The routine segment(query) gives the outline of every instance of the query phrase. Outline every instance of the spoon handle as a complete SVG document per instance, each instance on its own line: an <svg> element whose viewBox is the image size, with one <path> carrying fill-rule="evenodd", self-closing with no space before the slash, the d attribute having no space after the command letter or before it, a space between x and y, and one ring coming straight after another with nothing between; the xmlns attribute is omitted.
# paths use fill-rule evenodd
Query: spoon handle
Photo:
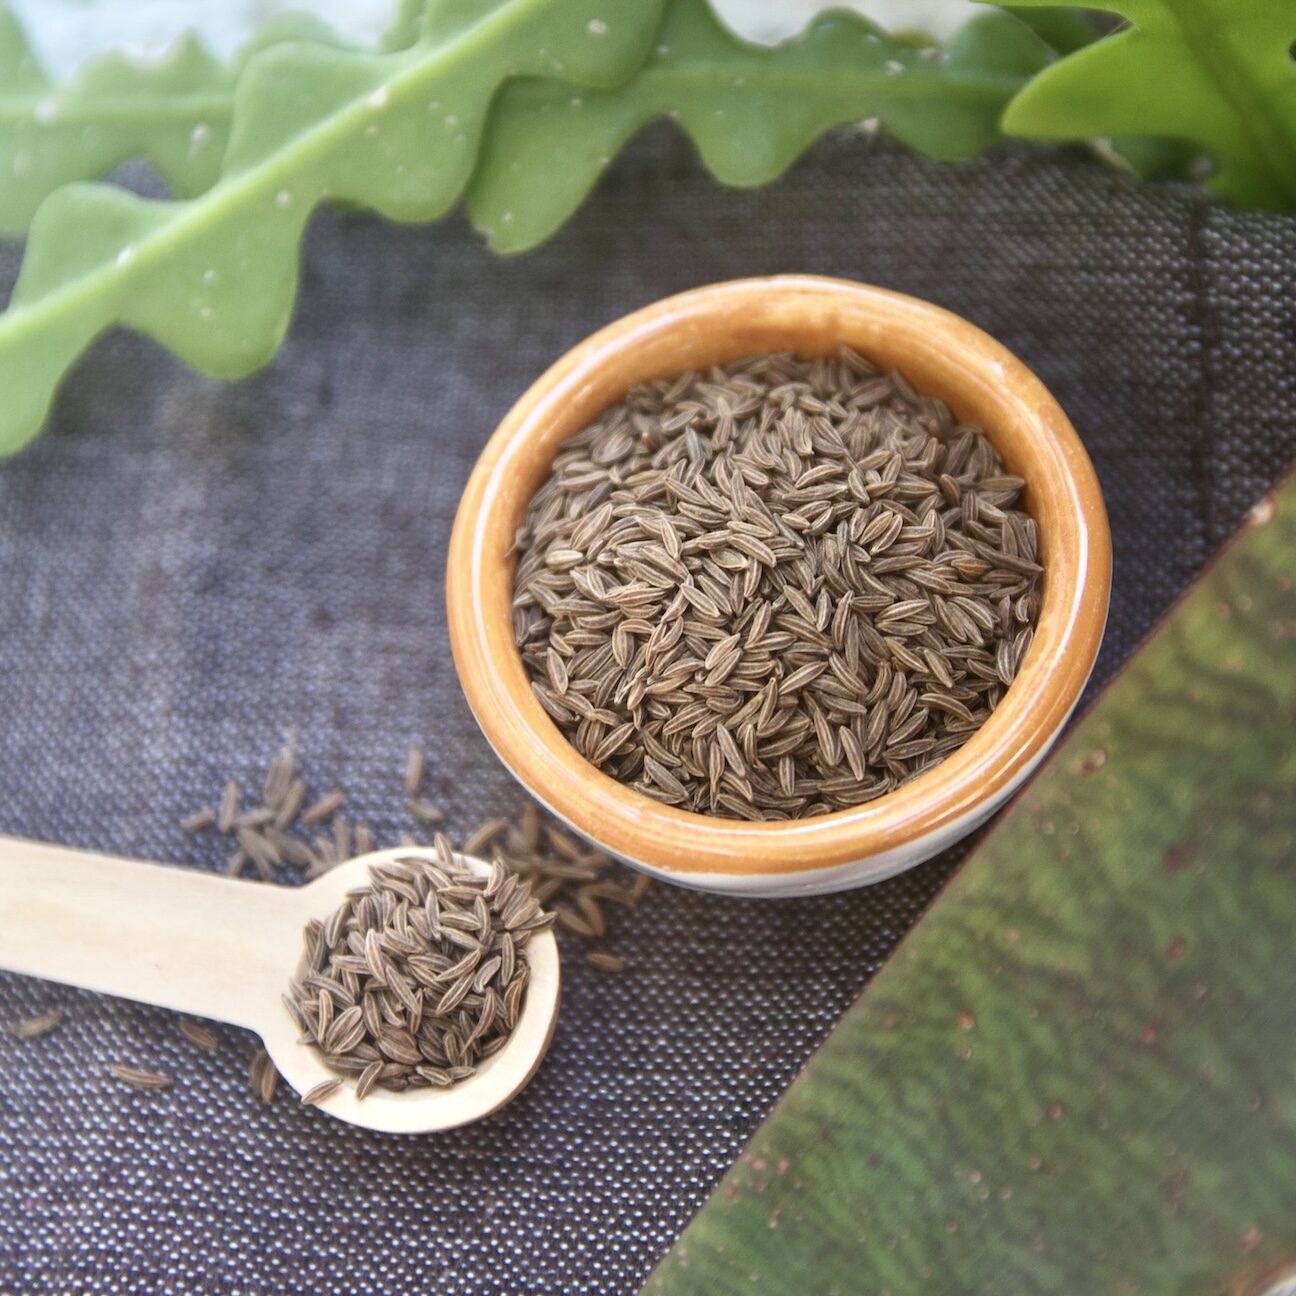
<svg viewBox="0 0 1296 1296"><path fill-rule="evenodd" d="M257 1029L279 995L267 991L286 986L300 945L301 906L293 891L178 868L133 861L15 838L0 837L0 968Z"/></svg>

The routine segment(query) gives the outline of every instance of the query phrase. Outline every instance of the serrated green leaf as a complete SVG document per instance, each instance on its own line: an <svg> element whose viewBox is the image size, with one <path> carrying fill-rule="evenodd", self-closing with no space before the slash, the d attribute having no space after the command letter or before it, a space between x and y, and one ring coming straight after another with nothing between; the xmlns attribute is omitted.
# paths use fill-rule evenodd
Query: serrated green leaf
<svg viewBox="0 0 1296 1296"><path fill-rule="evenodd" d="M61 376L93 337L115 323L146 333L199 369L222 378L247 375L273 355L288 325L296 288L298 239L312 209L327 198L362 204L398 221L425 221L442 214L457 198L471 173L487 108L507 76L552 74L603 87L623 78L641 61L660 22L660 0L623 0L615 9L596 0L509 0L486 3L442 4L424 37L408 50L385 54L342 49L309 42L280 43L253 56L239 81L222 177L206 193L189 201L152 203L107 186L79 184L56 191L38 210L10 307L0 318L0 453L14 450L38 431Z"/></svg>
<svg viewBox="0 0 1296 1296"><path fill-rule="evenodd" d="M602 93L581 94L554 80L517 81L505 87L496 103L467 200L468 211L499 251L520 251L534 246L554 232L580 204L617 150L646 123L669 114L693 140L709 170L723 183L743 187L764 184L781 174L810 143L833 126L876 117L894 136L934 157L951 161L977 155L996 140L1002 107L1052 55L1024 24L1001 12L978 16L953 38L945 52L920 50L893 39L865 19L843 11L821 17L799 37L774 48L745 43L719 24L703 0L671 0L655 50L644 67L624 86Z"/></svg>
<svg viewBox="0 0 1296 1296"><path fill-rule="evenodd" d="M1076 139L1137 134L1187 140L1210 152L1220 165L1210 185L1241 205L1296 210L1296 64L1290 52L1296 37L1296 5L1275 0L1100 0L1094 7L1124 14L1134 25L1079 51L1038 75L1009 105L1003 120L1006 132L1031 138ZM1035 0L1014 0L1019 7L1032 6Z"/></svg>
<svg viewBox="0 0 1296 1296"><path fill-rule="evenodd" d="M236 76L255 52L282 41L307 39L334 44L338 38L321 23L305 15L284 14L273 18L225 65L187 36L163 58L141 64L114 54L94 61L65 86L54 83L38 64L14 15L0 6L0 177L0 235L23 234L40 202L63 183L96 177L129 158L147 158L177 195L192 197L216 181L229 129Z"/></svg>

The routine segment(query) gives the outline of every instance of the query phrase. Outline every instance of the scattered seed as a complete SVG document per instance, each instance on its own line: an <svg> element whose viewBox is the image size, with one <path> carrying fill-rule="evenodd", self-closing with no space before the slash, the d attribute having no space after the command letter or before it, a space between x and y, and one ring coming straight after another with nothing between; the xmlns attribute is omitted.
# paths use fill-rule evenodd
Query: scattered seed
<svg viewBox="0 0 1296 1296"><path fill-rule="evenodd" d="M7 1028L9 1034L16 1038L26 1040L39 1038L50 1033L59 1027L65 1019L65 1011L61 1008L56 1007L38 1015L10 1024Z"/></svg>
<svg viewBox="0 0 1296 1296"><path fill-rule="evenodd" d="M114 1063L109 1066L110 1073L118 1080L137 1089L148 1090L157 1090L170 1088L173 1082L170 1076L125 1064Z"/></svg>
<svg viewBox="0 0 1296 1296"><path fill-rule="evenodd" d="M268 1105L273 1099L278 1087L280 1077L268 1054L263 1048L254 1053L250 1066L250 1080L252 1091L263 1105Z"/></svg>
<svg viewBox="0 0 1296 1296"><path fill-rule="evenodd" d="M232 831L234 820L238 812L240 793L239 785L236 780L231 779L226 786L221 803L217 823L220 833L227 834Z"/></svg>
<svg viewBox="0 0 1296 1296"><path fill-rule="evenodd" d="M508 825L506 820L502 818L496 818L487 821L468 836L464 843L463 850L465 854L477 855L494 841L504 832Z"/></svg>
<svg viewBox="0 0 1296 1296"><path fill-rule="evenodd" d="M338 814L333 821L333 834L335 851L339 862L351 858L352 848L350 826L345 816Z"/></svg>
<svg viewBox="0 0 1296 1296"><path fill-rule="evenodd" d="M334 788L307 808L301 815L301 822L306 825L313 825L327 820L339 810L345 801L345 792L340 788Z"/></svg>
<svg viewBox="0 0 1296 1296"><path fill-rule="evenodd" d="M408 803L408 808L413 816L424 824L435 825L442 823L444 819L444 814L440 808L428 801L411 797Z"/></svg>
<svg viewBox="0 0 1296 1296"><path fill-rule="evenodd" d="M180 821L181 831L188 835L193 835L213 825L216 820L216 813L211 806L204 806Z"/></svg>
<svg viewBox="0 0 1296 1296"><path fill-rule="evenodd" d="M555 909L557 922L559 926L585 939L595 938L596 932L585 917L568 909L559 907Z"/></svg>
<svg viewBox="0 0 1296 1296"><path fill-rule="evenodd" d="M212 1030L198 1023L185 1019L181 1019L178 1024L180 1032L185 1039L196 1046L209 1051L216 1051L219 1046L219 1039Z"/></svg>
<svg viewBox="0 0 1296 1296"><path fill-rule="evenodd" d="M290 743L282 749L269 763L263 787L263 799L266 807L277 807L288 794L293 781L295 765L295 753Z"/></svg>
<svg viewBox="0 0 1296 1296"><path fill-rule="evenodd" d="M412 800L417 798L423 784L425 768L424 752L421 746L415 744L409 747L405 769L404 782L406 797Z"/></svg>
<svg viewBox="0 0 1296 1296"><path fill-rule="evenodd" d="M616 973L624 970L624 963L621 958L602 950L591 950L586 952L586 961L593 967L603 972Z"/></svg>
<svg viewBox="0 0 1296 1296"><path fill-rule="evenodd" d="M286 829L294 823L300 813L306 797L307 785L302 778L294 778L279 804L273 819L274 826L281 830Z"/></svg>

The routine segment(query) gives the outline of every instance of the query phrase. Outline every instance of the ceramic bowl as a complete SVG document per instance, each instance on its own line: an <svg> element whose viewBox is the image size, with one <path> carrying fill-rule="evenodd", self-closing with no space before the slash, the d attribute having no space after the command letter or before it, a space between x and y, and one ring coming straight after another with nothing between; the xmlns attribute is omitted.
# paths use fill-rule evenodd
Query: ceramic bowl
<svg viewBox="0 0 1296 1296"><path fill-rule="evenodd" d="M1095 472L1071 424L1041 382L1003 346L966 320L926 302L860 283L798 275L723 282L659 301L600 330L559 359L518 401L489 440L467 485L453 530L448 565L448 614L455 664L470 706L496 753L533 796L587 838L634 866L667 881L712 891L757 896L805 894L850 888L882 880L942 850L986 819L1031 773L1059 734L1089 676L1104 629L1110 585L1110 535ZM1023 503L1038 524L1043 577L1041 609L1032 647L997 709L964 746L907 784L859 807L793 821L754 823L708 816L666 806L615 781L580 756L534 698L511 632L512 541L533 494L546 478L559 445L639 383L764 352L790 350L805 358L830 354L843 342L949 404L958 419L985 427L1009 471L1027 480Z"/></svg>

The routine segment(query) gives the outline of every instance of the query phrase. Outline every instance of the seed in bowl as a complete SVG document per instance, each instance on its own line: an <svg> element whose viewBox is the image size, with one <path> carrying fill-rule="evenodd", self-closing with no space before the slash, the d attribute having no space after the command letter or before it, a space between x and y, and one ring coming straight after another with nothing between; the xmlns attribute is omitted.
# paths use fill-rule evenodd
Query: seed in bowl
<svg viewBox="0 0 1296 1296"><path fill-rule="evenodd" d="M371 884L352 892L326 922L313 921L305 931L306 955L304 972L292 981L285 1002L298 1026L335 1073L353 1081L360 1099L377 1087L393 1089L450 1085L473 1074L479 1063L505 1045L520 1015L530 967L522 952L532 933L553 923L526 886L497 862L485 877L460 864L442 836L436 863L416 856L370 866ZM335 1090L317 1088L302 1101L319 1102Z"/></svg>
<svg viewBox="0 0 1296 1296"><path fill-rule="evenodd" d="M1001 700L1030 646L1040 600L1037 525L1018 503L1025 482L1008 474L982 428L958 423L945 405L844 347L835 358L804 361L779 353L641 386L563 445L515 540L514 633L538 701L585 759L620 781L665 803L725 818L785 819L831 812L882 796L965 744Z"/></svg>

